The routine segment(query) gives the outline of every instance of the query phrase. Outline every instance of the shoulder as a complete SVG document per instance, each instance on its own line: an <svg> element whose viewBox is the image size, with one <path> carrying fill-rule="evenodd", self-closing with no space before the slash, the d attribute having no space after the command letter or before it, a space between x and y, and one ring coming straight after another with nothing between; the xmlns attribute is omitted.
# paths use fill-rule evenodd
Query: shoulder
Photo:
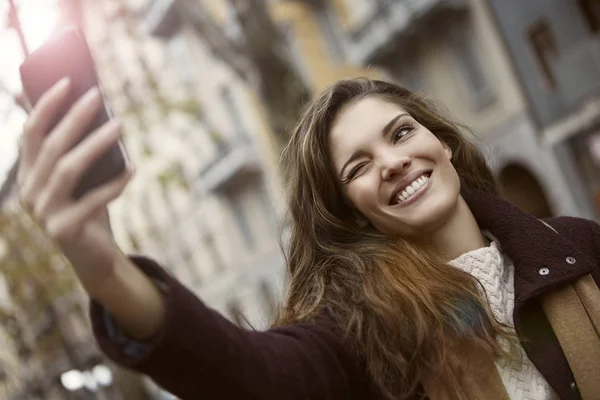
<svg viewBox="0 0 600 400"><path fill-rule="evenodd" d="M600 252L600 225L594 221L582 218L561 216L544 219L543 221L559 232L558 233L566 237L574 243L584 248L593 248Z"/></svg>
<svg viewBox="0 0 600 400"><path fill-rule="evenodd" d="M561 216L554 217L543 219L543 221L558 230L563 230L566 232L571 231L580 233L581 229L590 231L591 227L598 224L591 220L586 219L577 217Z"/></svg>

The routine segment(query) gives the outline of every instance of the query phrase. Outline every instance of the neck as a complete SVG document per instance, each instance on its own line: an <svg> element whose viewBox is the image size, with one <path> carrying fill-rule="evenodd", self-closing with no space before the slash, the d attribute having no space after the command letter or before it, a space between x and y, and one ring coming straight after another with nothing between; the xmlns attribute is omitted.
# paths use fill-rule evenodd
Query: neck
<svg viewBox="0 0 600 400"><path fill-rule="evenodd" d="M449 219L448 219L434 232L428 236L427 242L422 244L444 262L448 262L467 252L487 246L489 242L482 233L474 216L462 196L460 195L456 208Z"/></svg>

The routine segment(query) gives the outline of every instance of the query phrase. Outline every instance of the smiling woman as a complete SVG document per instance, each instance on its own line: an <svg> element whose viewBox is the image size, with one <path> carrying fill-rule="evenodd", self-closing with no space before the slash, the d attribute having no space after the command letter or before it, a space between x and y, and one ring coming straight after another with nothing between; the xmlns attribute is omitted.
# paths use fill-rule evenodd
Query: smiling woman
<svg viewBox="0 0 600 400"><path fill-rule="evenodd" d="M48 116L56 115L67 86L55 87L32 114L22 143L21 202L67 256L92 299L91 317L99 344L113 360L151 376L158 384L183 399L389 400L393 399L514 400L598 399L600 388L600 288L600 227L592 221L570 218L537 219L498 197L497 184L480 151L461 128L425 99L389 82L358 79L335 83L307 106L285 150L291 230L287 261L289 290L274 328L262 333L239 328L210 308L150 258L123 255L114 242L107 221L107 204L124 190L129 174L77 202L68 194L93 155L118 138L97 133L73 147L83 128L75 123L93 111L91 100L78 103L53 135L56 147L40 146Z"/></svg>

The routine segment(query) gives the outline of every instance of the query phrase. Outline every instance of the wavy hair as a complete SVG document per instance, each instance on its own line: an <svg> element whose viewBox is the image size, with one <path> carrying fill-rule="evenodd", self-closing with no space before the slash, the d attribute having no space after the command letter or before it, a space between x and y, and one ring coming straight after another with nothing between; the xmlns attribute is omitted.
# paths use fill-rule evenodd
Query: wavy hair
<svg viewBox="0 0 600 400"><path fill-rule="evenodd" d="M352 103L369 96L375 96L401 106L417 121L450 147L453 153L452 163L460 178L461 192L476 189L498 194L496 182L480 151L466 136L464 128L445 116L429 101L397 85L381 81L361 78L341 81L328 88L306 107L283 153L287 170L289 211L292 224L290 241L287 252L288 288L286 299L275 324L279 325L311 319L325 312L339 327L348 345L355 349L371 377L384 395L390 398L412 398L418 393L420 385L426 379L445 379L449 384L454 398L464 398L456 379L462 366L461 343L477 344L495 356L506 355L496 339L500 336L512 341L511 332L493 318L478 281L470 275L435 259L431 254L407 241L381 234L374 227L360 228L356 223L351 205L345 199L340 183L333 171L328 138L332 125L342 109Z"/></svg>

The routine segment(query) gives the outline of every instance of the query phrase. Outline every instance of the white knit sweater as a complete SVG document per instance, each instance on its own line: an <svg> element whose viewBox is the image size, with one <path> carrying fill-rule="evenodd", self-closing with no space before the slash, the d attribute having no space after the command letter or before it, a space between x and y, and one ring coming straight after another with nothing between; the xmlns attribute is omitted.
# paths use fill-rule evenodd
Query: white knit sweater
<svg viewBox="0 0 600 400"><path fill-rule="evenodd" d="M514 266L511 260L502 251L498 243L488 232L483 233L491 240L490 246L474 250L464 254L449 263L449 264L470 274L479 280L485 289L493 314L498 321L508 325L514 327L513 315L514 301ZM526 355L523 349L519 344L517 351L517 361L499 360L496 363L500 375L509 395L512 400L554 400L559 398Z"/></svg>

